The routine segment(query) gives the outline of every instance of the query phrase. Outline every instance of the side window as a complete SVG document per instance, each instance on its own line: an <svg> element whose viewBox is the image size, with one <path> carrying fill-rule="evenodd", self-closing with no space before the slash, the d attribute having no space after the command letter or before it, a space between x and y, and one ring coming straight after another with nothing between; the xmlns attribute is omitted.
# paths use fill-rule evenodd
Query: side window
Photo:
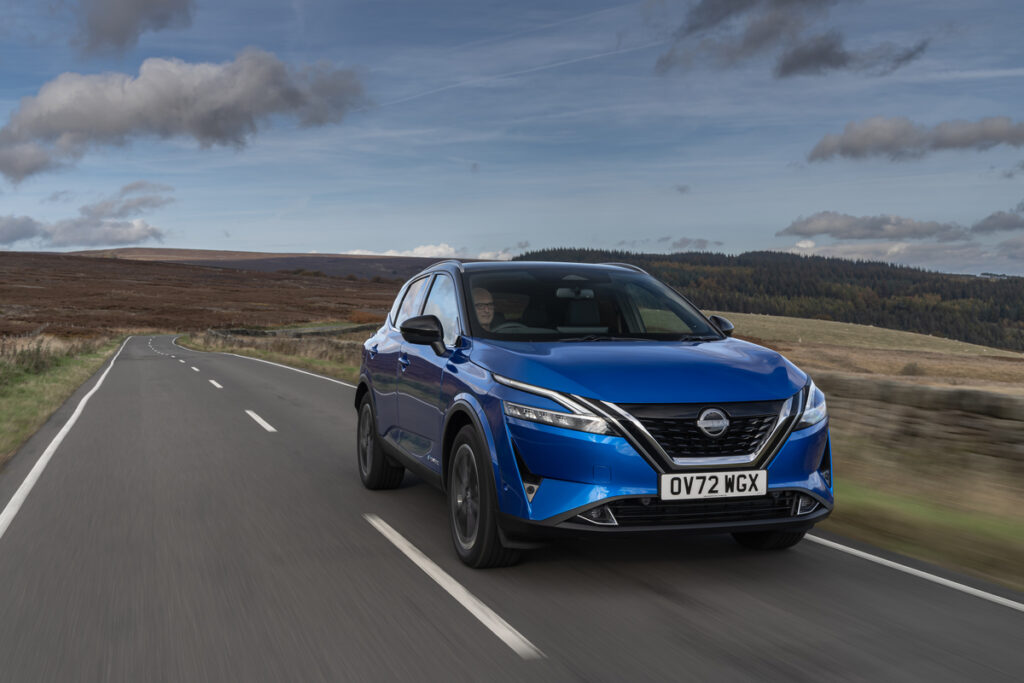
<svg viewBox="0 0 1024 683"><path fill-rule="evenodd" d="M424 315L433 314L441 321L444 333L444 344L450 347L454 346L459 335L459 322L458 303L453 280L449 276L439 274L436 278L428 296L423 313Z"/></svg>
<svg viewBox="0 0 1024 683"><path fill-rule="evenodd" d="M424 277L414 282L410 285L400 306L394 321L396 327L400 326L402 322L416 313L418 303L419 303L421 291L428 281L430 277Z"/></svg>

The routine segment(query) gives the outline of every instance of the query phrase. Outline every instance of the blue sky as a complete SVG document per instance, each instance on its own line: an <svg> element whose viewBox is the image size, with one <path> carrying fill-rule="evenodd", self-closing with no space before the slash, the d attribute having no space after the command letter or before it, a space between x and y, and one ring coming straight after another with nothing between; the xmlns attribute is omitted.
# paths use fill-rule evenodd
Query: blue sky
<svg viewBox="0 0 1024 683"><path fill-rule="evenodd" d="M733 0L610 2L440 2L384 0L63 0L4 0L0 52L0 250L69 250L132 245L285 252L374 253L505 257L536 248L566 246L662 251L702 249L732 253L768 249L885 260L953 272L1024 274L1024 53L1019 34L1024 6L1009 1Z"/></svg>

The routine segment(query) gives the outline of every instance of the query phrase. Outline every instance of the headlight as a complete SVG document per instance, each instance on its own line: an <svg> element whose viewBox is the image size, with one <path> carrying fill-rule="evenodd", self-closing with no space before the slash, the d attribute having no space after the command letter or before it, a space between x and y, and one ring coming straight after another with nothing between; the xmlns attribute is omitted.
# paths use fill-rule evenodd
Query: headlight
<svg viewBox="0 0 1024 683"><path fill-rule="evenodd" d="M608 433L608 426L604 419L590 415L578 415L536 408L515 403L504 401L504 411L507 416L524 420L575 430L598 434Z"/></svg>
<svg viewBox="0 0 1024 683"><path fill-rule="evenodd" d="M827 417L827 410L825 397L822 391L811 381L800 422L796 425L795 430L803 429L819 423Z"/></svg>
<svg viewBox="0 0 1024 683"><path fill-rule="evenodd" d="M604 419L594 414L579 402L560 392L536 386L494 374L494 378L497 382L518 390L547 398L565 407L570 412L561 412L527 406L503 400L504 411L507 416L554 426L597 434L611 433L611 429Z"/></svg>

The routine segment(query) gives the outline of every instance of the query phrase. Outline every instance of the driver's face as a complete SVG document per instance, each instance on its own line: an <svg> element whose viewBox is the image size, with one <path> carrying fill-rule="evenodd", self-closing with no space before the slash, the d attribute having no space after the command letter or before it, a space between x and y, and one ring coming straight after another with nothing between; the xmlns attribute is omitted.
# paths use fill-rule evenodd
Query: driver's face
<svg viewBox="0 0 1024 683"><path fill-rule="evenodd" d="M489 292L481 290L476 295L474 299L474 303L476 315L481 325L485 330L489 330L494 317L494 307L493 298Z"/></svg>

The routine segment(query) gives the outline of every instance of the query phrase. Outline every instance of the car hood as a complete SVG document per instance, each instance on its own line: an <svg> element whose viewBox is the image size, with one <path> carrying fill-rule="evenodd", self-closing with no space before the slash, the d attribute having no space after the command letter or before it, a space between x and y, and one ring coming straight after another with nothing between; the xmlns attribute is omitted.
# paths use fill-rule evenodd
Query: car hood
<svg viewBox="0 0 1024 683"><path fill-rule="evenodd" d="M472 362L496 374L545 388L618 403L718 403L784 399L791 396L806 384L807 376L780 354L754 344L730 338L711 342L630 341L626 342L518 342L474 340L470 355Z"/></svg>

